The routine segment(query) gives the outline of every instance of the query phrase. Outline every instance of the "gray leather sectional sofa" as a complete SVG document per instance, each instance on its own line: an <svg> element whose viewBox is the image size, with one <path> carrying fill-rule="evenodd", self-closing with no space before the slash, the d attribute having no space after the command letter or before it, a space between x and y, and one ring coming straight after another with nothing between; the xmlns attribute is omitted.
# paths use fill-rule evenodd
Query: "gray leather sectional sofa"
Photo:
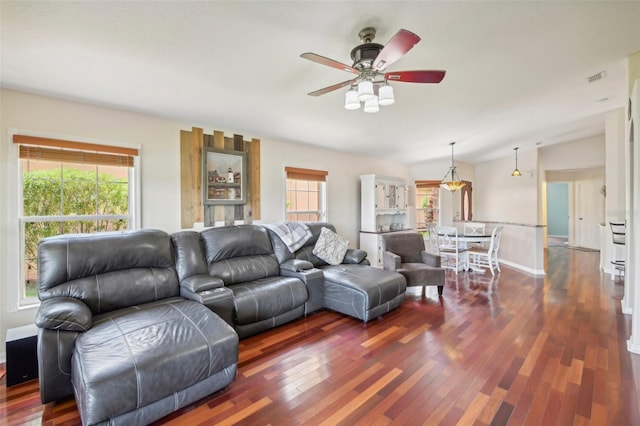
<svg viewBox="0 0 640 426"><path fill-rule="evenodd" d="M291 252L276 234L259 225L245 225L207 229L201 232L185 231L170 235L158 229L83 235L64 235L43 240L39 246L39 296L42 302L37 315L41 400L45 403L74 394L84 424L147 424L226 386L236 378L239 338L247 337L324 308L335 310L366 322L399 306L404 299L406 280L401 274L370 267L362 250L348 250L341 265L329 265L312 253L322 227L334 229L329 223L309 224L312 236L301 248Z"/></svg>

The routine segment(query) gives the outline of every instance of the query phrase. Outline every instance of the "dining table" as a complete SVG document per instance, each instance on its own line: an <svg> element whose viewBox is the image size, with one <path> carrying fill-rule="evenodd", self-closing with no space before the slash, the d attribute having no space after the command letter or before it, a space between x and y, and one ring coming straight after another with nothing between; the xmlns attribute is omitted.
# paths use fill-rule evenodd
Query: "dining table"
<svg viewBox="0 0 640 426"><path fill-rule="evenodd" d="M492 234L458 234L456 242L459 249L467 249L469 244L480 244L489 243L491 240ZM484 269L474 266L470 266L467 258L468 271L477 272L484 272ZM456 237L455 234L438 234L452 238Z"/></svg>

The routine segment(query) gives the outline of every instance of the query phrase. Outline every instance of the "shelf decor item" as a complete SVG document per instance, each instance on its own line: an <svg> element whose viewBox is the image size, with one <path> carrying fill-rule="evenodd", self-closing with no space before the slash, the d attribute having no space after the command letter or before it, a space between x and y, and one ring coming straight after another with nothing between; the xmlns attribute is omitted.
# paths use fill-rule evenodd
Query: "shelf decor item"
<svg viewBox="0 0 640 426"><path fill-rule="evenodd" d="M203 163L202 167L203 173L203 203L206 205L224 205L245 204L246 200L246 179L242 178L246 175L247 160L245 152L234 151L205 147L203 149Z"/></svg>

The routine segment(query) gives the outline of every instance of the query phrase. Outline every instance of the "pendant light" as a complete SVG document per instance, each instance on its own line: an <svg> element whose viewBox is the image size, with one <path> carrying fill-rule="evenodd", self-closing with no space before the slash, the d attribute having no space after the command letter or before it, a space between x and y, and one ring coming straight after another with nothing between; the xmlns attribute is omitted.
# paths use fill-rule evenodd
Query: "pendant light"
<svg viewBox="0 0 640 426"><path fill-rule="evenodd" d="M454 192L463 187L465 183L461 181L456 172L456 168L454 164L454 157L453 155L455 142L451 142L449 145L451 145L451 166L443 178L441 183L441 187L450 191ZM450 176L449 180L446 179Z"/></svg>
<svg viewBox="0 0 640 426"><path fill-rule="evenodd" d="M518 168L517 161L517 153L519 148L517 146L515 149L514 147L515 155L515 168L511 175L512 176L516 177L521 176L521 173Z"/></svg>

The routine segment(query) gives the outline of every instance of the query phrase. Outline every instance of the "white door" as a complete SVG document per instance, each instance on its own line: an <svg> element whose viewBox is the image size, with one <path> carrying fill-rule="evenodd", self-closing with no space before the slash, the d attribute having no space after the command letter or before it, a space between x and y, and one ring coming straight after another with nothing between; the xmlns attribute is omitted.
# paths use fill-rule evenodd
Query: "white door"
<svg viewBox="0 0 640 426"><path fill-rule="evenodd" d="M575 219L575 241L576 246L600 250L600 245L599 239L600 233L600 225L604 220L604 199L600 192L602 185L602 180L597 180L593 181L575 181L576 204Z"/></svg>

